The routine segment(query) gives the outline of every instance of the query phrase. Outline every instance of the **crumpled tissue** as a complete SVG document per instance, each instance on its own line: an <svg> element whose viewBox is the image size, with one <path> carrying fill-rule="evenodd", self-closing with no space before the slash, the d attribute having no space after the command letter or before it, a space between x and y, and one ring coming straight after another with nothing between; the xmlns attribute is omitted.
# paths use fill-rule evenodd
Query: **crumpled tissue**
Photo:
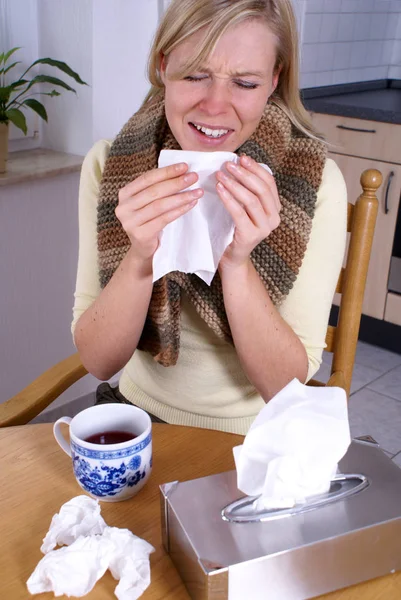
<svg viewBox="0 0 401 600"><path fill-rule="evenodd" d="M134 535L127 529L108 527L100 514L99 501L82 495L73 499L62 506L59 513L53 517L49 530L43 541L41 551L45 554L26 583L31 594L53 591L56 597L63 595L81 597L90 592L98 581L109 568L113 577L119 581L114 593L119 600L137 600L150 584L150 571L149 554L155 550L148 542ZM54 551L55 545L68 544Z"/></svg>
<svg viewBox="0 0 401 600"><path fill-rule="evenodd" d="M256 511L278 508L289 508L306 502L309 497L329 491L332 477L336 475L339 460L344 456L351 442L348 415L346 392L340 387L309 387L294 379L263 407L248 431L243 444L233 449L237 475L237 488L247 495L257 497L252 507Z"/></svg>
<svg viewBox="0 0 401 600"><path fill-rule="evenodd" d="M196 172L199 177L198 181L186 190L200 188L204 189L204 194L192 209L165 227L160 237L159 246L153 257L153 281L157 280L168 273L176 270L186 273L194 273L209 285L216 272L221 258L234 236L234 226L231 216L225 208L216 191L216 172L222 169L225 162L229 161L238 162L239 158L235 153L227 152L205 152L174 150L162 150L159 155L158 166L163 167L184 162L188 164L188 172ZM268 166L262 165L267 171L272 172Z"/></svg>
<svg viewBox="0 0 401 600"><path fill-rule="evenodd" d="M44 539L40 549L43 554L46 554L57 546L67 545L68 546L74 542L78 537L92 535L101 534L107 526L100 514L100 504L87 496L82 495L72 499L63 505L57 514L53 516L49 530Z"/></svg>

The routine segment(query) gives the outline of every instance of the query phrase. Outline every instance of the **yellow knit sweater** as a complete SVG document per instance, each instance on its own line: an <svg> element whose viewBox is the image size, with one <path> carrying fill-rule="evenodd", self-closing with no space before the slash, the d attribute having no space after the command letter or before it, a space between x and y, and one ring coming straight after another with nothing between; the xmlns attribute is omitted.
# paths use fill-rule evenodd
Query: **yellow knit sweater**
<svg viewBox="0 0 401 600"><path fill-rule="evenodd" d="M221 430L244 435L265 403L243 372L234 347L218 339L197 314L190 301L183 297L181 315L181 342L179 358L176 366L167 368L156 363L150 355L137 350L122 372L119 385L121 393L132 402L168 422ZM306 349L309 366L307 379L311 378L320 366L331 304L345 249L347 200L344 178L333 160L327 159L317 200L310 239L300 271L293 288L279 309L281 315L297 334ZM112 142L103 140L96 143L86 157L82 168L79 199L79 256L72 329L73 333L78 319L100 293L97 265L97 205L99 186L105 161Z"/></svg>

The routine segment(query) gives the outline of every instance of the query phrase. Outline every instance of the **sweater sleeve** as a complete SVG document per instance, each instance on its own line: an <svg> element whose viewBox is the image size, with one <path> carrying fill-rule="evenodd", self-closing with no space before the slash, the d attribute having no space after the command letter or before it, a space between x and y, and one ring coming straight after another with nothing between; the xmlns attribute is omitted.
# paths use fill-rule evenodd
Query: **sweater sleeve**
<svg viewBox="0 0 401 600"><path fill-rule="evenodd" d="M322 182L318 192L315 214L312 224L312 229L306 252L297 278L291 291L279 308L280 314L297 335L305 347L308 358L308 368L307 381L317 372L321 363L331 306L339 274L342 266L346 243L347 197L345 182L340 170L332 159L327 159L324 168Z"/></svg>
<svg viewBox="0 0 401 600"><path fill-rule="evenodd" d="M111 141L105 140L99 140L91 149L86 156L82 166L79 190L79 252L76 285L74 297L73 318L71 329L73 336L77 322L80 317L94 301L100 293L100 285L98 276L97 235L97 207L100 183L105 162L111 146Z"/></svg>

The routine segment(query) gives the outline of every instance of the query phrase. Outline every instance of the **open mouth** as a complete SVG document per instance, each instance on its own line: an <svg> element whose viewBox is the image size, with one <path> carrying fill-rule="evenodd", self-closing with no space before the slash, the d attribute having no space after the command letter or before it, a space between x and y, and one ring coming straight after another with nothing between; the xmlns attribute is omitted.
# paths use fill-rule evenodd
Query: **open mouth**
<svg viewBox="0 0 401 600"><path fill-rule="evenodd" d="M226 136L233 131L232 129L216 128L211 128L191 122L188 124L194 129L207 138L212 139L220 139Z"/></svg>

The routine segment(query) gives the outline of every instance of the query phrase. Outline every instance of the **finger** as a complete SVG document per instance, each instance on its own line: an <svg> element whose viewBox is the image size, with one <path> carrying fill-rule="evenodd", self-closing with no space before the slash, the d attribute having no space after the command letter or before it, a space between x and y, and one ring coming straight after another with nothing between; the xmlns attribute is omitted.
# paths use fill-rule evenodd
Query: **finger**
<svg viewBox="0 0 401 600"><path fill-rule="evenodd" d="M254 227L253 224L244 208L234 197L224 185L219 181L216 186L217 191L225 207L231 216L233 220L234 224L237 229L244 230L250 226Z"/></svg>
<svg viewBox="0 0 401 600"><path fill-rule="evenodd" d="M140 210L136 211L135 216L137 225L141 226L153 220L166 213L189 204L194 200L198 200L204 193L203 189L197 187L197 189L179 193L153 202L147 205Z"/></svg>
<svg viewBox="0 0 401 600"><path fill-rule="evenodd" d="M139 230L145 239L149 239L153 236L158 235L166 226L180 217L184 214L188 212L197 204L198 200L192 200L191 202L179 207L169 211L146 223L142 226Z"/></svg>
<svg viewBox="0 0 401 600"><path fill-rule="evenodd" d="M122 188L120 192L122 199L128 198L137 194L156 184L176 178L186 173L188 169L188 165L185 163L178 163L180 164L171 165L166 167L153 169L146 172L142 175Z"/></svg>
<svg viewBox="0 0 401 600"><path fill-rule="evenodd" d="M130 209L136 211L160 199L175 195L181 192L197 182L199 178L197 174L192 172L171 180L161 182L152 186L130 198L126 199L123 203L130 204Z"/></svg>
<svg viewBox="0 0 401 600"><path fill-rule="evenodd" d="M266 170L262 165L258 163L250 157L244 155L240 157L240 166L246 170L256 175L266 183L270 190L273 196L276 205L276 209L280 212L281 208L281 204L276 184L273 175Z"/></svg>
<svg viewBox="0 0 401 600"><path fill-rule="evenodd" d="M240 165L232 162L227 162L225 166L230 175L242 184L247 189L253 193L254 195L258 197L266 214L269 214L277 210L277 203L270 189L265 180L260 177L259 174L254 173Z"/></svg>
<svg viewBox="0 0 401 600"><path fill-rule="evenodd" d="M266 212L262 204L257 195L252 192L236 180L220 171L217 174L218 181L223 184L223 187L229 191L236 201L243 205L254 225L259 226L264 222L271 212Z"/></svg>

